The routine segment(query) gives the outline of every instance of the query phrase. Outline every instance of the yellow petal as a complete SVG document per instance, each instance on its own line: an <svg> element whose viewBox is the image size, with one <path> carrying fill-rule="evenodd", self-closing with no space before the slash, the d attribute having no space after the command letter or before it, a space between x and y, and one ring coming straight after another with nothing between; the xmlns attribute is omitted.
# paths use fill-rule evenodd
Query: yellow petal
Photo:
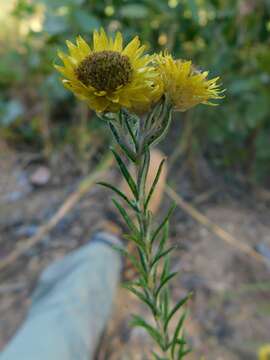
<svg viewBox="0 0 270 360"><path fill-rule="evenodd" d="M69 68L57 65L54 65L55 69L60 72L60 73L66 77L71 80L74 79L75 79L75 77L73 69L69 69Z"/></svg>
<svg viewBox="0 0 270 360"><path fill-rule="evenodd" d="M105 111L109 104L108 100L105 98L95 98L97 99L92 99L88 101L88 103L89 107L94 109L98 112L102 112Z"/></svg>
<svg viewBox="0 0 270 360"><path fill-rule="evenodd" d="M91 52L91 48L90 47L86 42L81 36L78 36L76 40L77 46L81 53L84 57L88 56Z"/></svg>
<svg viewBox="0 0 270 360"><path fill-rule="evenodd" d="M77 48L71 41L67 40L66 43L67 46L69 50L71 56L77 57L78 52L77 49Z"/></svg>
<svg viewBox="0 0 270 360"><path fill-rule="evenodd" d="M61 51L58 51L58 55L59 57L62 61L65 67L67 67L69 69L74 69L76 65L77 62L76 59L73 58L65 54Z"/></svg>
<svg viewBox="0 0 270 360"><path fill-rule="evenodd" d="M93 38L93 43L94 51L102 51L107 49L109 44L108 43L108 39L106 34L103 28L102 29L101 27L100 32L94 31Z"/></svg>
<svg viewBox="0 0 270 360"><path fill-rule="evenodd" d="M118 51L120 52L122 51L123 41L122 34L119 32L117 32L116 35L114 42L113 49L114 51Z"/></svg>
<svg viewBox="0 0 270 360"><path fill-rule="evenodd" d="M130 57L134 56L134 54L139 47L140 46L140 42L138 36L136 36L125 48L123 51L123 54L126 55Z"/></svg>
<svg viewBox="0 0 270 360"><path fill-rule="evenodd" d="M67 40L67 46L69 50L69 56L59 51L59 55L63 62L63 66L54 66L64 77L63 82L64 86L74 93L78 98L87 102L90 108L98 112L107 111L117 111L122 107L127 107L133 111L140 112L148 108L153 102L158 100L162 93L161 88L157 80L158 73L151 63L152 57L143 55L145 47L140 45L139 37L135 37L123 50L123 38L120 32L116 33L115 37L108 37L103 28L98 31L94 31L93 36L93 45L92 49L79 35L76 40L76 45ZM132 76L130 80L127 84L123 84L114 90L106 91L106 89L99 91L90 86L86 86L78 80L76 73L76 69L81 61L92 52L98 52L100 51L115 51L128 56L132 70ZM172 69L177 66L172 62ZM214 83L209 85L215 87Z"/></svg>
<svg viewBox="0 0 270 360"><path fill-rule="evenodd" d="M105 28L101 28L100 31L100 39L106 49L107 45L108 47L108 38L104 29Z"/></svg>

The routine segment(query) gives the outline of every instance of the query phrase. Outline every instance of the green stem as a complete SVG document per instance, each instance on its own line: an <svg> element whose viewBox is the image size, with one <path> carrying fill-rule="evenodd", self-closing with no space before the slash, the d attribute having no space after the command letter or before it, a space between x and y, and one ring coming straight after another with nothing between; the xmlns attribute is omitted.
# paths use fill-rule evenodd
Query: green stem
<svg viewBox="0 0 270 360"><path fill-rule="evenodd" d="M159 166L151 188L146 190L146 185L150 164L150 145L160 141L167 131L171 117L171 109L163 98L164 102L157 105L145 120L137 118L137 122L133 128L128 122L132 120L127 112L121 112L115 127L111 122L110 127L115 139L127 158L135 164L136 177L131 173L122 158L118 148L112 150L122 176L126 181L134 198L129 200L128 196L110 184L103 184L113 190L128 205L135 216L132 218L119 202L114 201L115 204L131 232L130 239L134 241L137 251L137 257L132 254L126 253L138 271L138 280L127 284L127 288L149 307L152 314L155 325L148 324L141 316L134 316L134 325L144 327L159 347L159 355L154 354L156 360L180 360L186 355L184 339L182 335L182 327L185 313L180 317L171 338L169 332L169 323L172 318L185 303L186 299L181 299L172 309L170 305L169 288L169 281L176 275L169 270L169 253L172 248L167 247L168 233L167 235L168 223L172 208L168 213L159 226L154 231L152 221L152 215L148 209L148 205L155 190L162 170L163 160Z"/></svg>
<svg viewBox="0 0 270 360"><path fill-rule="evenodd" d="M148 272L148 288L146 289L149 296L154 300L155 298L155 290L158 286L156 278L154 275L152 270L150 270L150 266L153 260L152 246L151 242L150 229L150 225L147 218L147 213L144 205L146 201L145 189L146 185L146 181L149 170L149 161L146 165L145 162L146 152L141 152L143 153L138 154L137 169L137 184L141 184L138 190L138 194L139 226L141 238L146 245L146 256ZM154 320L157 328L162 336L165 347L168 345L169 337L167 330L165 330L164 324L158 313L153 313ZM173 360L169 353L169 351L162 350L163 358L165 355L167 360ZM144 171L146 175L142 181L140 175ZM144 166L145 164L146 168L146 169L141 168ZM158 304L155 305L158 306Z"/></svg>

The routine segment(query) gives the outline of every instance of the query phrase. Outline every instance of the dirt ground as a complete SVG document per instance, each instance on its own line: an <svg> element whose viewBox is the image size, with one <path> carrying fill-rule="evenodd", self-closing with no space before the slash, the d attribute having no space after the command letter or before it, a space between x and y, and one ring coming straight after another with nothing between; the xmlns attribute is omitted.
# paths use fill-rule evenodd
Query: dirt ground
<svg viewBox="0 0 270 360"><path fill-rule="evenodd" d="M257 358L257 351L260 346L270 342L270 266L260 263L253 258L244 254L235 247L226 243L220 238L190 217L182 209L177 208L172 219L171 230L171 242L177 246L172 259L172 267L180 273L173 284L172 290L174 300L192 291L193 296L189 306L189 316L186 323L187 337L194 351L186 359L229 360L252 360ZM0 348L3 348L23 321L30 303L30 296L40 272L48 265L89 240L94 232L102 226L110 196L109 192L95 186L57 225L39 244L31 248L14 263L0 273ZM59 163L50 169L48 179L41 185L33 184L33 175L41 164L34 155L25 153L15 154L2 145L0 159L0 259L4 258L27 238L35 234L40 226L50 219L70 193L74 190L80 178L69 172L59 171ZM190 179L188 172L176 167L172 172L171 177L174 189L216 224L229 232L239 242L263 249L267 252L270 247L270 207L269 198L258 196L258 193L234 184L226 184L215 177L206 176L200 189L196 188ZM119 289L118 295L115 301L115 310L107 328L96 360L138 360L150 359L151 343L143 331L139 329L130 329L128 323L132 312L144 314L145 308L123 289ZM166 195L162 209L165 210L170 201ZM116 174L113 169L109 175L115 182Z"/></svg>

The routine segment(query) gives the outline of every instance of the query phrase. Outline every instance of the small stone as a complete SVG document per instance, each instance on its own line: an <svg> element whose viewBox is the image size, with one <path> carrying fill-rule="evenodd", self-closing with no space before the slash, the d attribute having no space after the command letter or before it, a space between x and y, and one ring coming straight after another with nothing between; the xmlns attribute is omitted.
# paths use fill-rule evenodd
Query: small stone
<svg viewBox="0 0 270 360"><path fill-rule="evenodd" d="M32 185L38 186L42 186L46 185L49 181L51 177L51 173L48 167L44 166L40 166L34 171L30 178Z"/></svg>

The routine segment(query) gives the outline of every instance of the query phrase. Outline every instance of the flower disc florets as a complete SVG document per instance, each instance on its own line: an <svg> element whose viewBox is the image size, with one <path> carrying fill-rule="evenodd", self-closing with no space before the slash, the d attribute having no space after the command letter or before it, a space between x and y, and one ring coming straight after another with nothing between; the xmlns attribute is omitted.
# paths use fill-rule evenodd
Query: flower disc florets
<svg viewBox="0 0 270 360"><path fill-rule="evenodd" d="M164 91L176 111L185 111L199 104L215 105L212 100L224 98L222 94L225 91L220 89L219 76L212 79L208 79L208 71L200 72L194 67L191 61L179 60L175 59L169 54L165 52L165 54L158 54L155 58L159 75L163 82L164 87Z"/></svg>
<svg viewBox="0 0 270 360"><path fill-rule="evenodd" d="M103 50L99 52L93 53L86 57L79 65L76 70L77 77L84 85L88 86L90 85L96 89L100 91L113 91L122 86L126 85L131 81L132 75L132 68L128 56L122 54L116 51Z"/></svg>
<svg viewBox="0 0 270 360"><path fill-rule="evenodd" d="M63 64L54 66L63 76L63 83L65 87L71 91L81 100L86 101L90 108L98 112L117 112L123 107L137 113L142 113L146 111L155 103L160 99L163 91L163 84L155 68L152 63L153 57L143 53L146 47L141 45L138 37L136 37L123 47L123 38L121 33L117 32L114 38L107 36L103 28L99 31L94 31L93 36L92 46L89 46L83 38L78 36L75 44L69 41L66 42L69 51L69 55L59 51L58 54Z"/></svg>

